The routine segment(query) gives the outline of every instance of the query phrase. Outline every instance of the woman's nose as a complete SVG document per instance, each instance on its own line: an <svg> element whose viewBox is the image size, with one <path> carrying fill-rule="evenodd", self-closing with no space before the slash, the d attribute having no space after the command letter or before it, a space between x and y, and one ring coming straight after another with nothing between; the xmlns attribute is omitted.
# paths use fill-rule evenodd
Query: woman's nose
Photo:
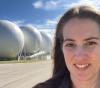
<svg viewBox="0 0 100 88"><path fill-rule="evenodd" d="M87 56L85 51L82 47L78 47L75 51L74 54L74 58L78 60L82 60L86 58L86 56Z"/></svg>

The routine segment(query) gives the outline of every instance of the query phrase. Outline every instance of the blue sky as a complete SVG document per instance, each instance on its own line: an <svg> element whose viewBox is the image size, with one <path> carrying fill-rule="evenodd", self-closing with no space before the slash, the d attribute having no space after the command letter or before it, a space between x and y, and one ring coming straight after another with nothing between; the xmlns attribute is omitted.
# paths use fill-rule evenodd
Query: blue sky
<svg viewBox="0 0 100 88"><path fill-rule="evenodd" d="M0 0L0 19L4 20L8 20L13 22L17 24L18 26L22 25L26 25L27 24L35 26L37 29L44 30L44 29L48 31L54 30L57 23L62 14L69 8L72 6L79 4L93 4L97 6L98 7L100 7L100 0Z"/></svg>

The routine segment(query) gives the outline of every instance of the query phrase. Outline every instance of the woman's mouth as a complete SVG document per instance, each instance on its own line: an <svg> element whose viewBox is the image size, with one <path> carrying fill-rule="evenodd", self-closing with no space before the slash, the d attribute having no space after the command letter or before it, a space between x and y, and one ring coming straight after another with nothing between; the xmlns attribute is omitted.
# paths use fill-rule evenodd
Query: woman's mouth
<svg viewBox="0 0 100 88"><path fill-rule="evenodd" d="M77 69L84 69L84 70L88 68L90 65L91 64L74 64Z"/></svg>

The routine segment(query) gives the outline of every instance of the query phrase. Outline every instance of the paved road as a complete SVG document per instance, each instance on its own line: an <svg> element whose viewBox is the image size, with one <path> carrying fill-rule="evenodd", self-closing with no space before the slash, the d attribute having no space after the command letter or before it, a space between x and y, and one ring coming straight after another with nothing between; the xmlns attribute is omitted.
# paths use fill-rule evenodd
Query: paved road
<svg viewBox="0 0 100 88"><path fill-rule="evenodd" d="M51 77L52 70L51 61L41 61L43 62L29 63L22 63L18 64L20 63L14 64L0 64L0 88L32 88L32 86L40 82L44 81L49 78Z"/></svg>

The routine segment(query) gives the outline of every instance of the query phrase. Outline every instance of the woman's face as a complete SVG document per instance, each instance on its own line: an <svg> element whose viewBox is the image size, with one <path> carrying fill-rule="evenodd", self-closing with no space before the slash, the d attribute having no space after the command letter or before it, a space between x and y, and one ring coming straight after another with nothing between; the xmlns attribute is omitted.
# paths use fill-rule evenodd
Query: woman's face
<svg viewBox="0 0 100 88"><path fill-rule="evenodd" d="M62 49L64 56L66 64L67 67L70 73L71 77L72 78L77 79L83 81L81 80L85 80L85 81L97 76L99 72L100 68L100 32L99 25L94 21L90 19L82 19L74 18L72 19L66 23L63 29L63 37L64 41L63 42Z"/></svg>

